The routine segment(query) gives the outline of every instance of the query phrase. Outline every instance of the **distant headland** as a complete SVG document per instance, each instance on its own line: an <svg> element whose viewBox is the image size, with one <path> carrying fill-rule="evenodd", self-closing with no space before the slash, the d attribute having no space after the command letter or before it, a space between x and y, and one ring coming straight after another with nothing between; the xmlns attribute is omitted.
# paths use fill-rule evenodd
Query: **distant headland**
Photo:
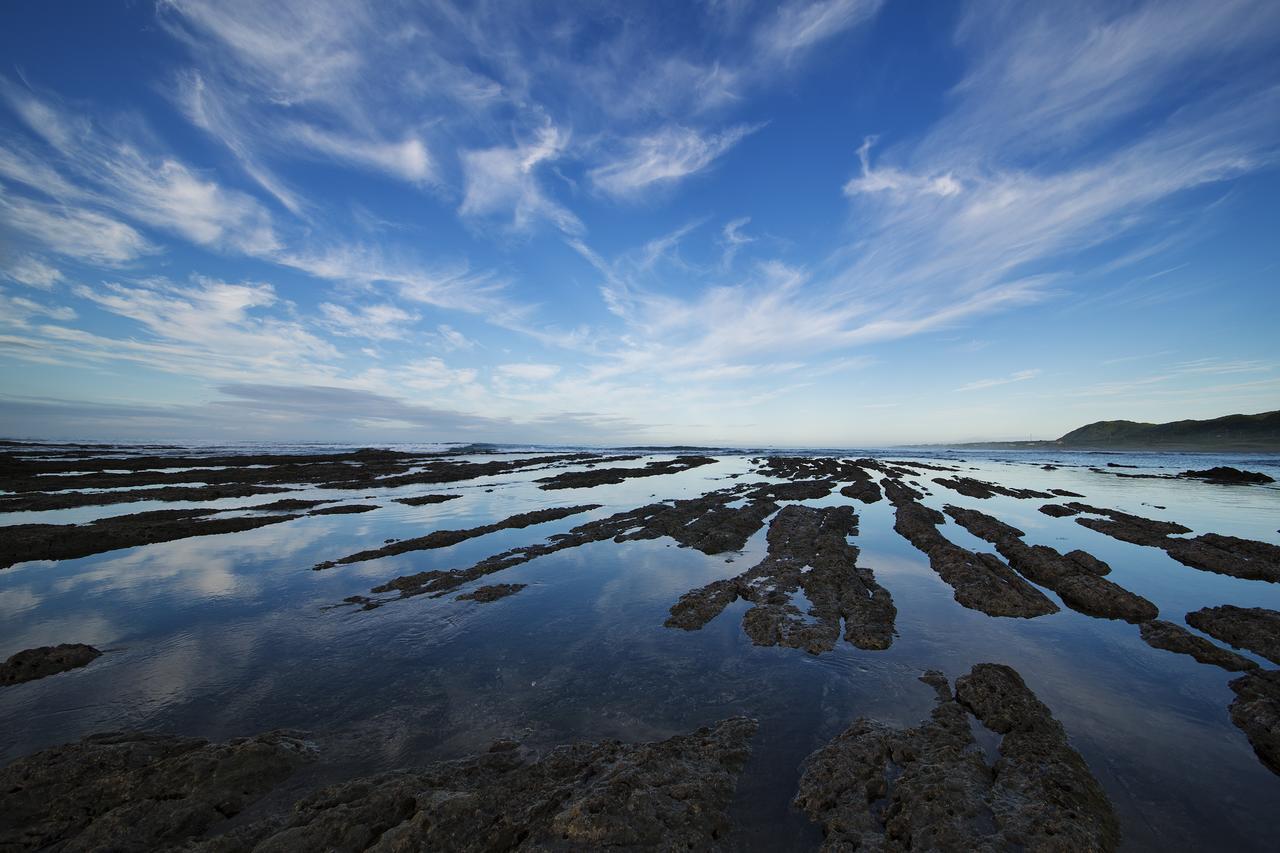
<svg viewBox="0 0 1280 853"><path fill-rule="evenodd" d="M1280 410L1254 414L1235 414L1208 420L1185 420L1158 424L1119 420L1094 422L1070 431L1056 440L966 443L958 446L997 449L1034 449L1154 451L1245 452L1280 452Z"/></svg>

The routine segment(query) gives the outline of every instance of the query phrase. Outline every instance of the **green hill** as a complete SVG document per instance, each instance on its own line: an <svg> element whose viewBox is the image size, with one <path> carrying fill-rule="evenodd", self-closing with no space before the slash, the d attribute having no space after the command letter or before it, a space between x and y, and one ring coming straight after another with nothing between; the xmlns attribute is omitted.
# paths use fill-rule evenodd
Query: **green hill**
<svg viewBox="0 0 1280 853"><path fill-rule="evenodd" d="M1066 448L1228 451L1280 451L1280 410L1250 415L1236 414L1208 420L1188 420L1156 424L1120 420L1095 422L1081 427L1045 444Z"/></svg>

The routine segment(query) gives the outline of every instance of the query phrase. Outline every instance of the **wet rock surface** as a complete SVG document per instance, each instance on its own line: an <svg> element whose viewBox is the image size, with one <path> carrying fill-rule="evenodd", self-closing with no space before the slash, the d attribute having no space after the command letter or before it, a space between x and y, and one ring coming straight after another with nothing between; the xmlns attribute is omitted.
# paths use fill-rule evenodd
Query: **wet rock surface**
<svg viewBox="0 0 1280 853"><path fill-rule="evenodd" d="M92 646L77 643L38 647L17 652L0 664L0 686L23 683L85 666L101 656L102 652Z"/></svg>
<svg viewBox="0 0 1280 853"><path fill-rule="evenodd" d="M793 505L780 510L769 526L767 556L757 565L734 578L714 582L685 594L671 609L666 626L688 630L698 630L738 598L754 603L743 617L743 628L756 646L783 645L816 654L834 649L843 619L845 640L862 649L886 649L892 641L896 611L889 592L878 584L871 569L857 567L858 549L847 542L847 537L857 534L857 516L849 506L819 508ZM808 603L796 602L796 593L802 591Z"/></svg>
<svg viewBox="0 0 1280 853"><path fill-rule="evenodd" d="M945 512L971 533L995 545L998 551L1016 571L1032 581L1054 590L1070 608L1089 615L1138 623L1153 619L1159 614L1155 604L1102 577L1110 572L1109 566L1086 552L1077 549L1064 554L1048 546L1026 544L1023 540L1024 532L979 511L948 505Z"/></svg>
<svg viewBox="0 0 1280 853"><path fill-rule="evenodd" d="M0 770L0 850L145 850L170 848L222 824L288 777L312 752L306 743L296 736L278 732L214 745L202 739L160 734L111 734L95 735L23 758Z"/></svg>
<svg viewBox="0 0 1280 853"><path fill-rule="evenodd" d="M1179 473L1177 477L1181 478L1205 480L1213 483L1228 484L1266 484L1275 482L1274 478L1260 472L1247 471L1228 466L1220 466L1202 470L1190 470Z"/></svg>
<svg viewBox="0 0 1280 853"><path fill-rule="evenodd" d="M59 510L87 506L100 506L145 501L173 502L178 501L192 502L245 497L290 491L282 487L243 485L221 485L217 486L180 486L101 492L36 492L0 497L0 512Z"/></svg>
<svg viewBox="0 0 1280 853"><path fill-rule="evenodd" d="M338 504L336 505L324 507L310 511L308 515L315 516L330 515L353 514L359 514L375 510L379 508L377 505L363 504Z"/></svg>
<svg viewBox="0 0 1280 853"><path fill-rule="evenodd" d="M747 718L731 718L688 734L653 743L635 744L607 741L559 746L539 758L513 741L499 741L479 756L365 778L325 788L299 801L287 815L265 819L201 843L194 849L222 853L255 850L428 850L471 851L520 850L718 850L730 827L727 809L748 754L757 723Z"/></svg>
<svg viewBox="0 0 1280 853"><path fill-rule="evenodd" d="M1078 511L1062 505L1054 504L1047 504L1040 507L1038 511L1046 515L1057 518L1074 516L1078 514Z"/></svg>
<svg viewBox="0 0 1280 853"><path fill-rule="evenodd" d="M525 588L527 584L520 583L514 584L505 583L482 586L470 592L457 596L457 600L470 600L482 603L486 603L498 600L514 594Z"/></svg>
<svg viewBox="0 0 1280 853"><path fill-rule="evenodd" d="M554 535L544 542L516 548L487 558L466 569L434 570L399 577L371 589L374 594L395 593L401 598L425 594L439 596L478 578L560 551L602 541L626 542L671 537L682 546L713 554L742 549L748 540L779 507L778 501L818 499L831 493L833 483L820 481L802 481L782 484L744 484L706 494L697 498L651 504L577 526L566 533ZM345 602L373 610L387 600L363 596L349 596Z"/></svg>
<svg viewBox="0 0 1280 853"><path fill-rule="evenodd" d="M227 516L214 509L187 509L183 510L161 510L118 516L78 525L27 524L5 526L0 540L0 568L31 560L66 560L146 544L171 541L189 537L246 531L295 519L299 515L261 516Z"/></svg>
<svg viewBox="0 0 1280 853"><path fill-rule="evenodd" d="M1108 799L1080 755L1068 745L1064 729L1011 667L995 664L980 664L956 681L955 696L941 673L931 672L921 678L937 692L937 703L929 720L914 729L896 729L869 719L858 719L846 731L805 760L795 804L824 829L824 850L1022 850L1114 850L1119 844L1119 826ZM970 714L1002 737L995 766L989 766L971 728Z"/></svg>
<svg viewBox="0 0 1280 853"><path fill-rule="evenodd" d="M882 484L888 497L896 509L895 530L928 556L932 567L954 590L954 598L963 606L995 616L1033 617L1057 612L1059 607L993 554L974 552L956 545L941 534L937 527L946 521L941 513L920 503L920 493L895 480L885 479Z"/></svg>
<svg viewBox="0 0 1280 853"><path fill-rule="evenodd" d="M1245 671L1258 668L1257 663L1233 652L1222 648L1176 624L1162 620L1151 620L1140 625L1141 638L1149 645L1155 648L1191 656L1200 663L1218 666L1229 671Z"/></svg>
<svg viewBox="0 0 1280 853"><path fill-rule="evenodd" d="M1066 505L1080 513L1105 516L1101 518L1078 517L1076 523L1126 542L1163 549L1176 561L1197 569L1252 580L1280 581L1280 547L1267 543L1211 533L1185 538L1178 535L1192 532L1189 528L1177 523L1154 520L1112 509L1100 508L1075 502Z"/></svg>
<svg viewBox="0 0 1280 853"><path fill-rule="evenodd" d="M336 566L366 561L415 551L448 547L473 538L506 529L518 529L564 518L599 508L598 504L556 507L516 514L500 521L467 529L434 531L426 536L394 541L379 548L361 551L333 561L324 561L313 567L317 570L329 569Z"/></svg>
<svg viewBox="0 0 1280 853"><path fill-rule="evenodd" d="M567 472L539 480L541 489L548 490L583 488L622 483L629 479L657 476L678 473L706 465L716 463L716 459L703 456L679 456L674 459L654 461L637 468L595 468L584 471Z"/></svg>
<svg viewBox="0 0 1280 853"><path fill-rule="evenodd" d="M410 506L417 506L432 505L442 503L460 498L462 495L454 494L428 494L424 495L401 498L395 498L395 502Z"/></svg>
<svg viewBox="0 0 1280 853"><path fill-rule="evenodd" d="M1028 499L1033 498L1048 499L1055 496L1051 493L1027 489L1010 488L998 484L985 482L968 477L955 477L951 478L936 478L932 481L966 496L975 498L984 499L1000 495L1016 498Z"/></svg>
<svg viewBox="0 0 1280 853"><path fill-rule="evenodd" d="M1274 773L1280 774L1280 670L1264 670L1258 669L1232 681L1229 686L1237 694L1229 709L1232 722L1245 733L1262 763Z"/></svg>
<svg viewBox="0 0 1280 853"><path fill-rule="evenodd" d="M1280 664L1280 612L1257 607L1246 608L1230 605L1223 605L1204 609L1187 614L1186 620L1191 626L1235 647L1246 649Z"/></svg>

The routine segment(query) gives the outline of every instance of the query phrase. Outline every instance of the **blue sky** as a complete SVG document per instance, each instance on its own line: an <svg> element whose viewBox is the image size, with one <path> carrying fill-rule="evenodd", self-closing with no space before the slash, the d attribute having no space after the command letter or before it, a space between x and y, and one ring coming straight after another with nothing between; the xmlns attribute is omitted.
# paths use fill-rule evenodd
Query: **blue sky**
<svg viewBox="0 0 1280 853"><path fill-rule="evenodd" d="M1049 437L1097 419L1165 420L1280 408L1280 4L1273 2L971 3L856 0L629 3L165 2L11 3L0 15L0 433L13 436L142 439L463 440L824 446Z"/></svg>

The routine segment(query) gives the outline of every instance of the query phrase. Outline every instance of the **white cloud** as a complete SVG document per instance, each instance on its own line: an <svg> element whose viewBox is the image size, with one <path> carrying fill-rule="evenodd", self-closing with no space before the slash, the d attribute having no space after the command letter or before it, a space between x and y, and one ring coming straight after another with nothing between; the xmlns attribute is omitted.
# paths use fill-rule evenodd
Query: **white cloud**
<svg viewBox="0 0 1280 853"><path fill-rule="evenodd" d="M851 179L844 185L843 192L847 196L888 192L892 194L904 196L915 195L931 195L943 198L959 194L964 188L951 172L930 177L913 175L891 168L881 168L873 171L870 164L869 151L876 138L868 137L858 151L861 167L861 174Z"/></svg>
<svg viewBox="0 0 1280 853"><path fill-rule="evenodd" d="M319 153L331 156L339 160L367 167L413 183L426 183L434 178L434 167L426 147L420 139L411 136L399 142L387 142L353 137L327 131L305 124L295 124L288 128L287 133L299 142Z"/></svg>
<svg viewBox="0 0 1280 853"><path fill-rule="evenodd" d="M524 363L500 364L496 369L497 374L506 379L517 380L527 382L539 382L548 380L556 376L560 371L559 366L550 364Z"/></svg>
<svg viewBox="0 0 1280 853"><path fill-rule="evenodd" d="M740 125L715 134L703 135L689 128L674 126L665 127L653 133L627 141L625 152L620 159L589 171L589 178L598 190L616 197L633 197L655 186L669 185L706 169L715 160L745 137L759 129L761 125Z"/></svg>
<svg viewBox="0 0 1280 853"><path fill-rule="evenodd" d="M130 226L106 216L86 209L46 204L0 193L0 209L4 214L5 224L33 237L58 254L102 266L118 266L155 251L155 247Z"/></svg>
<svg viewBox="0 0 1280 853"><path fill-rule="evenodd" d="M405 339L411 325L419 319L417 315L389 303L358 306L354 309L328 302L319 306L326 328L334 334L346 337L360 337L375 340Z"/></svg>
<svg viewBox="0 0 1280 853"><path fill-rule="evenodd" d="M955 389L956 392L968 392L1020 382L1027 381L1035 378L1043 372L1039 369L1020 370L1005 377L983 379L968 383Z"/></svg>
<svg viewBox="0 0 1280 853"><path fill-rule="evenodd" d="M790 0L778 7L776 15L760 27L756 34L756 42L767 57L790 63L819 43L872 18L882 5L882 0Z"/></svg>
<svg viewBox="0 0 1280 853"><path fill-rule="evenodd" d="M11 259L4 268L4 275L10 279L21 284L49 291L57 283L64 279L63 274L56 268L35 257L28 255L24 255Z"/></svg>
<svg viewBox="0 0 1280 853"><path fill-rule="evenodd" d="M516 231L528 231L541 220L547 220L566 233L577 234L585 230L577 217L544 194L536 174L537 167L544 162L552 162L562 155L569 136L547 123L537 131L532 141L521 145L465 151L461 154L466 190L458 212L465 217L510 216L510 227Z"/></svg>

